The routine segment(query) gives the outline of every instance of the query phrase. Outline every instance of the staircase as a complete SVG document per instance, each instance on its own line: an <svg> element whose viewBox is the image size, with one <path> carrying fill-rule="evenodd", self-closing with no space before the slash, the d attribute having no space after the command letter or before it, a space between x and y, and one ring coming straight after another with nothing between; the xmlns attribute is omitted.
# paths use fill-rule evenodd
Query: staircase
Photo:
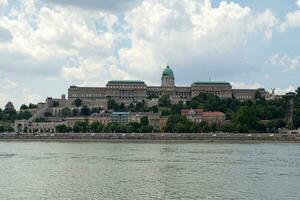
<svg viewBox="0 0 300 200"><path fill-rule="evenodd" d="M48 109L49 107L47 103L43 106L43 107L34 114L34 115L27 121L32 122L36 119L43 116Z"/></svg>

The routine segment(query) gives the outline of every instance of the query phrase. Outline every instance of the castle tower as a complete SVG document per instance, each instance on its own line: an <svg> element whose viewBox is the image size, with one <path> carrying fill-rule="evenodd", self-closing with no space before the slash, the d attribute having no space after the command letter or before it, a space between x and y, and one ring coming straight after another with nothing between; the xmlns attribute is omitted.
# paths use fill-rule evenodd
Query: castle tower
<svg viewBox="0 0 300 200"><path fill-rule="evenodd" d="M162 75L161 82L162 91L162 95L169 95L170 97L174 97L175 93L175 80L173 71L168 65L164 70Z"/></svg>

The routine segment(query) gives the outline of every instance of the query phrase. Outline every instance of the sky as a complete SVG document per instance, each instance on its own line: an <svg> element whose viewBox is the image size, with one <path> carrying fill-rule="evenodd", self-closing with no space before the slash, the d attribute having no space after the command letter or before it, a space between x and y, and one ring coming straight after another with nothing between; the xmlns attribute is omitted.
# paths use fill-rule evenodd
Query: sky
<svg viewBox="0 0 300 200"><path fill-rule="evenodd" d="M276 88L276 93L283 93L295 90L300 84L300 0L223 0L102 0L0 0L0 109L9 101L12 101L17 109L23 104L42 102L48 97L58 97L62 94L67 94L68 87L72 85L83 86L104 86L110 80L143 80L150 85L159 85L162 71L169 64L174 71L177 85L190 85L195 81L230 81L234 88L254 88L263 87L269 90Z"/></svg>

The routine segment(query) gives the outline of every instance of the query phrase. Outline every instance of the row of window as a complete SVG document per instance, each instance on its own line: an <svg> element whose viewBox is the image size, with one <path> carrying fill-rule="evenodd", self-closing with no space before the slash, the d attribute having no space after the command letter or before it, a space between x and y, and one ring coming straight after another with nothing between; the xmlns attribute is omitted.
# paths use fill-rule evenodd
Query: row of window
<svg viewBox="0 0 300 200"><path fill-rule="evenodd" d="M128 89L146 89L146 87L144 86L107 86L107 88L113 88L118 89L122 88L123 90L123 88Z"/></svg>

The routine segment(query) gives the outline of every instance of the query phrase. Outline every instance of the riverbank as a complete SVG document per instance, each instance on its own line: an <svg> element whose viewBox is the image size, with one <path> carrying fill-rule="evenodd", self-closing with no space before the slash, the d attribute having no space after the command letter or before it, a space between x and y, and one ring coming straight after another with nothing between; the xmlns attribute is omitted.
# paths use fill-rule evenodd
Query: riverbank
<svg viewBox="0 0 300 200"><path fill-rule="evenodd" d="M0 134L0 141L57 141L66 142L70 141L75 142L99 142L103 141L114 142L129 142L133 141L134 142L138 141L147 142L155 141L172 142L190 142L196 141L205 142L291 142L300 143L300 134L267 134L263 133L247 134L218 133L204 134L186 133L182 134L158 133L126 133L128 134L120 133L70 133L66 134L58 133L54 134L46 133L48 134L26 135L22 135L14 133L9 133L7 134Z"/></svg>

